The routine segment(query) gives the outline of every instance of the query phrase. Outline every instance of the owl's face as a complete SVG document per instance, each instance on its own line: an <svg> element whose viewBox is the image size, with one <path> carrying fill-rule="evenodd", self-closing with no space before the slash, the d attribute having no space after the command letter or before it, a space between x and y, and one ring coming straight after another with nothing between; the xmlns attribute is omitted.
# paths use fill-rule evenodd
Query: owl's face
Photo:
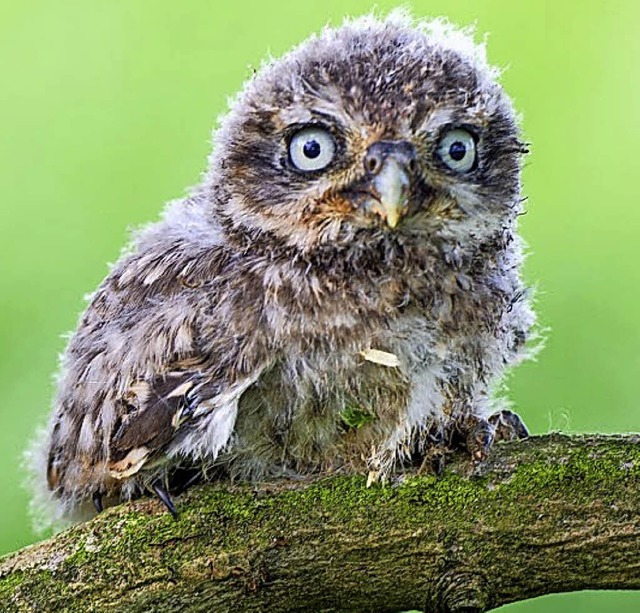
<svg viewBox="0 0 640 613"><path fill-rule="evenodd" d="M483 60L471 56L459 48L461 33L449 32L456 44L448 46L447 33L432 34L392 21L366 21L327 31L261 71L249 84L220 130L213 162L219 188L226 198L224 213L233 223L252 230L265 231L305 250L328 244L344 247L356 240L428 240L437 237L458 241L481 237L496 230L505 218L513 218L519 210L519 160L524 149L519 140L512 107Z"/></svg>

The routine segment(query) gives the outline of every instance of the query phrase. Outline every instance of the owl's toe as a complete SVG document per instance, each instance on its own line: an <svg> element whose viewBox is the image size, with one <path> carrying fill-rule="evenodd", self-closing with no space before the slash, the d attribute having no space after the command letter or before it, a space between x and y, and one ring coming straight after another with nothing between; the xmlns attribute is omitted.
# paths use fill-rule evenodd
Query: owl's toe
<svg viewBox="0 0 640 613"><path fill-rule="evenodd" d="M441 476L444 471L446 463L446 455L449 450L444 445L434 445L426 450L422 456L422 460L418 470L418 474L430 474L436 476Z"/></svg>
<svg viewBox="0 0 640 613"><path fill-rule="evenodd" d="M502 410L490 416L488 420L495 428L495 440L498 441L504 440L505 441L519 440L529 437L528 429L518 414L510 410Z"/></svg>
<svg viewBox="0 0 640 613"><path fill-rule="evenodd" d="M495 426L487 420L479 418L468 418L463 426L463 433L465 436L465 443L474 464L477 464L485 460L488 456L495 439Z"/></svg>

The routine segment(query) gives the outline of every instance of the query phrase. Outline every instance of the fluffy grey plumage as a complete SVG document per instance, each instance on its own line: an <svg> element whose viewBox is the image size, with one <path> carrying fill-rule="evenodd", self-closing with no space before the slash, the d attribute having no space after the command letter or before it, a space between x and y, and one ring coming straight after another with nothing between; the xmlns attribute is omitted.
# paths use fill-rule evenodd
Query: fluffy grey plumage
<svg viewBox="0 0 640 613"><path fill-rule="evenodd" d="M467 35L439 21L417 24L398 12L384 20L366 16L312 38L282 58L265 66L246 86L217 130L208 175L187 199L170 204L162 220L142 230L94 294L64 355L55 408L41 453L46 464L47 495L56 502L59 516L77 516L88 501L125 499L163 482L166 487L179 467L218 468L236 478L252 479L322 470L355 470L377 479L459 441L480 461L494 440L527 433L515 415L501 409L491 395L506 369L522 359L533 316L519 273L522 256L515 223L521 210L520 164L523 151L512 106L478 47Z"/></svg>

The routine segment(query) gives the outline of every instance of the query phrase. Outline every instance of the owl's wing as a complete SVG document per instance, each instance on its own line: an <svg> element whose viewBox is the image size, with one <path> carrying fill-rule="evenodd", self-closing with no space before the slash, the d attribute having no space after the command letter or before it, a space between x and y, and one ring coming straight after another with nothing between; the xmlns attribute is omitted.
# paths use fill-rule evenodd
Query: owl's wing
<svg viewBox="0 0 640 613"><path fill-rule="evenodd" d="M251 374L239 378L229 385L215 380L205 369L172 370L151 380L134 385L128 395L130 400L129 409L121 415L109 442L109 474L116 479L124 479L153 464L158 455L207 460L214 460L220 450L227 445L235 423L238 401L243 392L258 379L264 368L258 367Z"/></svg>
<svg viewBox="0 0 640 613"><path fill-rule="evenodd" d="M268 365L269 359L255 347L263 345L260 317L260 296L246 298L251 289L223 250L215 245L203 247L204 237L198 234L197 246L192 239L168 240L167 234L178 230L159 225L146 235L145 242L136 252L121 258L95 294L65 352L54 416L48 440L48 488L64 499L81 500L111 482L122 482L169 459L192 458L202 463L212 459L227 445L234 427L239 398ZM203 226L203 221L184 226L191 236L193 226ZM215 235L215 229L206 228L205 236Z"/></svg>
<svg viewBox="0 0 640 613"><path fill-rule="evenodd" d="M120 479L130 477L141 469L150 458L166 447L176 435L182 425L192 417L196 407L196 398L191 393L203 375L196 371L172 372L154 377L149 381L141 381L131 386L123 401L124 409L116 423L109 442L109 473L113 478Z"/></svg>
<svg viewBox="0 0 640 613"><path fill-rule="evenodd" d="M102 494L113 491L112 485L140 476L164 500L160 484L148 482L157 472L154 468L170 462L173 466L212 463L231 438L242 393L259 378L267 364L256 363L246 372L241 374L215 368L203 357L193 357L159 368L157 373L137 380L122 391L116 383L125 376L119 370L110 375L106 373L105 364L109 354L99 354L90 360L92 367L83 369L88 373L97 372L98 376L89 383L96 391L88 394L86 377L77 377L78 368L71 369L63 384L62 396L49 442L47 474L48 488L64 499L68 497L78 500L93 495L96 508L101 509ZM82 365L88 360L84 354L77 359ZM167 496L165 504L172 509Z"/></svg>

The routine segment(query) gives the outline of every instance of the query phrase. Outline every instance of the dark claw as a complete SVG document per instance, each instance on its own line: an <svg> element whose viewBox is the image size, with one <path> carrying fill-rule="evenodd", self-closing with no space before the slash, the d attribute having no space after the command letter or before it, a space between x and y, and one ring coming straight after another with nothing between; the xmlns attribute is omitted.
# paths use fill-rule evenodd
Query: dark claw
<svg viewBox="0 0 640 613"><path fill-rule="evenodd" d="M528 430L518 414L509 410L502 410L490 416L488 421L496 427L495 439L500 440L507 441L523 439L529 436Z"/></svg>
<svg viewBox="0 0 640 613"><path fill-rule="evenodd" d="M92 501L96 511L99 515L103 510L103 500L102 502L103 494L98 490L96 490L93 495L92 497Z"/></svg>
<svg viewBox="0 0 640 613"><path fill-rule="evenodd" d="M173 502L170 497L161 480L157 480L152 484L152 488L160 500L171 514L175 520L178 518L178 513L175 507Z"/></svg>

